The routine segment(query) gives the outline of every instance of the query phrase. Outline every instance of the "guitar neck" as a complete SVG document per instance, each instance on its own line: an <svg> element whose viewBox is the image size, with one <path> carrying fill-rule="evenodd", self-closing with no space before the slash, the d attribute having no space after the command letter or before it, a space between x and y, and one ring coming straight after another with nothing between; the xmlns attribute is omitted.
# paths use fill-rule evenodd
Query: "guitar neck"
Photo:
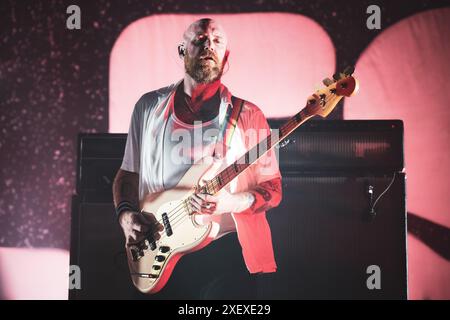
<svg viewBox="0 0 450 320"><path fill-rule="evenodd" d="M312 115L307 115L304 108L279 128L277 132L272 132L233 163L224 169L202 187L202 192L210 194L214 194L218 192L236 177L242 173L255 162L271 149L293 132L298 127L312 117Z"/></svg>

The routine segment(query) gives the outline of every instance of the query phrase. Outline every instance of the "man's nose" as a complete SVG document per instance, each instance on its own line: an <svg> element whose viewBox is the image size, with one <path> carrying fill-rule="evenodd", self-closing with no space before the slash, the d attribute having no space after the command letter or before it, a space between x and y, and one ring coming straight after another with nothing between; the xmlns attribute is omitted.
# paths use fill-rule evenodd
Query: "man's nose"
<svg viewBox="0 0 450 320"><path fill-rule="evenodd" d="M214 48L213 47L213 43L209 37L206 37L206 38L203 45L205 50L209 50L213 51L216 49Z"/></svg>

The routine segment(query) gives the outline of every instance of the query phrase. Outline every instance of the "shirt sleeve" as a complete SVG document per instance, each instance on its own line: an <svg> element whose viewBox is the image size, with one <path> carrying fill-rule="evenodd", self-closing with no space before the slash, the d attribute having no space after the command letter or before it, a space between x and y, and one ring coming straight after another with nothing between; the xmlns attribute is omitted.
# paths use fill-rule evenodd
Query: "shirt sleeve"
<svg viewBox="0 0 450 320"><path fill-rule="evenodd" d="M252 170L258 184L277 178L281 178L278 161L278 148L274 147L268 151L260 158L256 162L252 167ZM276 131L272 132L266 118L261 110L257 109L257 110L252 117L252 122L254 123L257 130L257 141L260 141L264 139L271 133L275 139L277 133Z"/></svg>
<svg viewBox="0 0 450 320"><path fill-rule="evenodd" d="M142 113L143 107L143 101L142 97L136 104L131 117L129 129L121 169L126 171L138 173L140 172L141 141L142 135L142 125L143 117Z"/></svg>
<svg viewBox="0 0 450 320"><path fill-rule="evenodd" d="M249 168L253 177L253 181L256 181L256 185L248 190L250 192L254 195L255 199L251 207L243 212L241 213L251 214L266 211L279 205L282 197L282 192L281 175L278 163L278 148L273 148L268 151ZM271 131L267 121L263 113L259 108L255 107L255 109L251 116L251 122L252 129L257 129L257 140L258 142L266 138L268 134L272 134L273 138L277 137L277 131Z"/></svg>

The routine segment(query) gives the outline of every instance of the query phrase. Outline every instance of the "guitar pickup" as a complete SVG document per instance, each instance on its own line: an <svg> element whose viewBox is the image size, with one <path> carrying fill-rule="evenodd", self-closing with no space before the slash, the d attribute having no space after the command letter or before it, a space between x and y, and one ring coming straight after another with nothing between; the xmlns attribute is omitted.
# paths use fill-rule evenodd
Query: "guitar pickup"
<svg viewBox="0 0 450 320"><path fill-rule="evenodd" d="M173 233L169 219L166 212L162 214L162 219L163 223L167 236L171 236Z"/></svg>

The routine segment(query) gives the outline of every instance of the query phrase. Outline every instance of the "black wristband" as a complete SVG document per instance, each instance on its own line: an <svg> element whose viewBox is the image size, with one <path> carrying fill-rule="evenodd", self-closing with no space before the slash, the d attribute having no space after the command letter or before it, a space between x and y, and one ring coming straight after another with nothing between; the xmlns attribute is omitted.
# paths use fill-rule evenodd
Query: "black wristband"
<svg viewBox="0 0 450 320"><path fill-rule="evenodd" d="M117 206L115 210L117 219L119 219L121 213L125 211L132 211L137 212L138 210L131 202L127 201L121 201Z"/></svg>

